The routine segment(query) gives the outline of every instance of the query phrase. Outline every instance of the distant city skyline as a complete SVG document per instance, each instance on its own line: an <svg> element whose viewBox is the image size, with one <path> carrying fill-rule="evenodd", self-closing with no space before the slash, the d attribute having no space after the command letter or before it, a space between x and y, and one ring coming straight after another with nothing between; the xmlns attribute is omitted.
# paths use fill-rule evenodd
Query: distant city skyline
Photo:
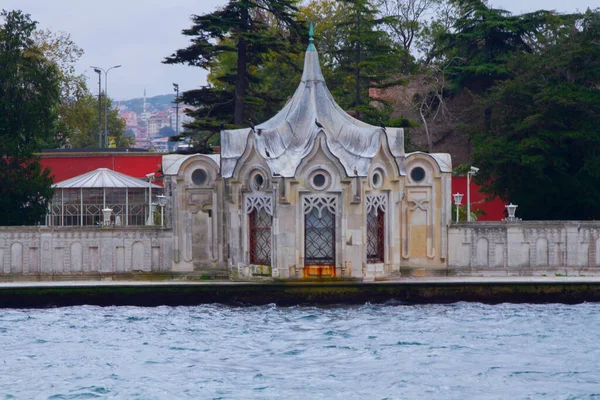
<svg viewBox="0 0 600 400"><path fill-rule="evenodd" d="M121 68L110 71L108 77L108 95L116 100L123 100L143 97L145 88L148 97L173 93L172 83L179 83L180 93L206 84L207 72L200 68L181 65L165 65L160 62L178 49L189 45L189 39L181 34L182 30L191 27L191 15L208 13L225 4L227 0L133 0L123 1L109 0L99 3L77 0L59 0L52 2L37 0L2 0L1 9L20 9L31 15L32 19L39 22L38 28L68 32L75 43L84 49L85 53L77 65L77 72L88 76L88 86L92 92L97 91L97 75L90 66L94 65L105 69L121 63ZM573 0L567 4L558 0L537 0L525 2L517 0L492 0L491 5L517 13L529 12L539 9L549 9L564 12L584 11L589 7L593 7L590 0Z"/></svg>

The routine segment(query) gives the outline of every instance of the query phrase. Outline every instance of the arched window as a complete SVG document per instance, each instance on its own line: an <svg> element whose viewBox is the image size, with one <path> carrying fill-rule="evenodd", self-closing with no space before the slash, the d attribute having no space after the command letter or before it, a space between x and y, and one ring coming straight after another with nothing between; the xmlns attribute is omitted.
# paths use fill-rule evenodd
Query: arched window
<svg viewBox="0 0 600 400"><path fill-rule="evenodd" d="M385 262L385 216L387 208L387 200L386 195L375 195L366 197L367 211L367 230L367 263L381 263Z"/></svg>
<svg viewBox="0 0 600 400"><path fill-rule="evenodd" d="M259 210L254 209L249 215L250 264L267 265L271 265L271 235L272 217L262 208Z"/></svg>
<svg viewBox="0 0 600 400"><path fill-rule="evenodd" d="M337 205L337 198L332 196L321 196L317 197L304 197L305 233L305 265L335 266L335 217Z"/></svg>
<svg viewBox="0 0 600 400"><path fill-rule="evenodd" d="M264 265L271 266L272 246L272 199L268 196L248 196L246 199L246 211L248 214L249 264Z"/></svg>

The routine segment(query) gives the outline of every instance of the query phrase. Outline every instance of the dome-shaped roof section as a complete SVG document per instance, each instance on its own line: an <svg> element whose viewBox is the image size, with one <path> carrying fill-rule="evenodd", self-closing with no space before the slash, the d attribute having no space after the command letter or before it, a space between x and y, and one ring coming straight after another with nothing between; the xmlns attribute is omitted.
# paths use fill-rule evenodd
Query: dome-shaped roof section
<svg viewBox="0 0 600 400"><path fill-rule="evenodd" d="M143 180L134 178L124 174L105 168L100 168L95 170L69 179L55 184L52 186L55 188L137 188L148 188L150 184L154 188L162 189L162 187Z"/></svg>
<svg viewBox="0 0 600 400"><path fill-rule="evenodd" d="M222 144L222 176L227 178L232 176L238 160L245 150L249 134L253 134L258 152L264 157L271 170L272 174L287 177L293 177L298 166L311 150L319 131L324 131L329 149L338 158L345 169L348 176L354 176L355 169L360 176L366 176L372 158L379 150L382 128L367 124L348 115L335 101L326 86L319 62L318 54L311 38L305 57L303 74L299 85L294 94L281 111L269 120L256 126L254 130L245 129L227 130L221 132ZM392 154L399 157L404 155L403 140L403 130L399 128L386 128L386 134L395 140L388 140Z"/></svg>

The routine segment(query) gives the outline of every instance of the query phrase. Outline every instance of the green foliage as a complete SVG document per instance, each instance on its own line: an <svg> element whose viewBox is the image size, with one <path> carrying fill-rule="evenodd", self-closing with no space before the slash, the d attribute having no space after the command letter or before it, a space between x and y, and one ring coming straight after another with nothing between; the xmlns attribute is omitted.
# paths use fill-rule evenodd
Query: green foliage
<svg viewBox="0 0 600 400"><path fill-rule="evenodd" d="M424 16L437 10L443 1L440 0L377 0L377 4L379 9L379 13L383 16L382 21L392 40L400 45L408 54L413 46L424 37L428 34L429 30L433 23L427 20Z"/></svg>
<svg viewBox="0 0 600 400"><path fill-rule="evenodd" d="M266 57L277 57L280 63L293 62L289 54L299 51L299 40L305 30L305 25L295 20L297 0L230 0L225 6L210 14L192 16L193 26L182 33L193 38L192 44L186 48L178 50L163 62L168 64L181 63L208 69L212 71L212 84L199 89L185 92L181 95L182 102L196 107L196 111L188 111L188 115L195 118L194 122L184 127L192 134L198 134L205 131L218 132L222 126L245 126L248 118L253 118L257 112L261 112L269 102L269 98L262 96L253 73L264 65Z"/></svg>
<svg viewBox="0 0 600 400"><path fill-rule="evenodd" d="M452 172L453 176L466 176L470 169L470 165L468 164L460 164L453 168Z"/></svg>
<svg viewBox="0 0 600 400"><path fill-rule="evenodd" d="M170 137L174 135L175 135L176 132L169 126L165 126L161 128L160 128L158 133L158 137L164 138L165 137Z"/></svg>
<svg viewBox="0 0 600 400"><path fill-rule="evenodd" d="M403 118L393 119L389 120L385 125L391 127L399 127L408 128L420 126L419 125L416 121L415 121L408 118L401 117Z"/></svg>
<svg viewBox="0 0 600 400"><path fill-rule="evenodd" d="M470 221L477 221L481 215L485 215L485 211L481 210L477 208L478 204L475 203L471 205L471 216ZM465 203L459 207L459 222L467 222L467 209ZM453 203L451 207L451 212L452 222L456 222L456 205Z"/></svg>
<svg viewBox="0 0 600 400"><path fill-rule="evenodd" d="M64 32L55 33L49 30L34 30L32 37L35 45L45 59L56 68L59 77L60 93L60 103L58 109L59 118L58 127L60 134L58 141L44 143L43 148L52 148L66 146L81 148L98 146L98 102L96 97L89 92L84 74L76 74L76 64L84 53L83 49L76 45L71 39L69 34ZM125 124L117 115L117 111L113 109L109 98L108 127L108 135L116 138L118 147L128 147L133 143L133 139L125 135ZM102 128L104 132L104 104L102 104Z"/></svg>
<svg viewBox="0 0 600 400"><path fill-rule="evenodd" d="M26 158L0 158L0 177L2 181L0 188L0 206L3 211L0 215L0 225L4 226L27 225L34 225L42 223L47 211L49 201L52 197L54 192L51 186L53 182L49 168L43 169L38 157L34 156Z"/></svg>
<svg viewBox="0 0 600 400"><path fill-rule="evenodd" d="M245 126L249 117L256 123L270 118L294 92L300 76L305 46L307 21L315 22L316 42L325 79L336 101L351 114L373 124L385 121L387 126L423 127L427 138L427 151L441 135L465 134L473 148L473 164L481 168L475 180L489 193L519 205L519 213L527 219L600 218L600 130L600 45L599 10L589 10L584 14L562 15L543 10L517 15L488 6L486 0L313 0L296 10L296 1L252 0L231 1L214 13L193 17L194 25L183 33L193 38L192 45L173 54L165 63L185 63L210 70L208 86L183 93L181 101L197 108L187 111L195 119L182 135L194 137L193 151L210 152L210 144L218 144L218 130ZM391 109L388 104L370 98L369 89L404 84L407 79L417 80L409 87L413 92L405 118L390 120ZM410 141L411 133L408 128L405 133L406 151L417 150ZM430 21L419 20L423 9L434 16Z"/></svg>
<svg viewBox="0 0 600 400"><path fill-rule="evenodd" d="M0 205L3 211L0 215L0 225L22 225L42 222L53 191L51 187L52 180L47 169L43 170L34 154L46 145L59 143L58 126L58 113L60 98L60 73L57 67L45 57L35 45L33 38L36 23L31 20L30 16L19 11L3 11L0 16L5 21L0 27L0 94L0 181Z"/></svg>
<svg viewBox="0 0 600 400"><path fill-rule="evenodd" d="M81 96L87 92L86 79L84 75L76 73L76 64L84 53L84 50L75 44L68 33L64 32L55 33L49 30L40 30L38 29L33 32L33 37L35 44L46 59L57 67L60 77L61 102L66 102L69 98Z"/></svg>
<svg viewBox="0 0 600 400"><path fill-rule="evenodd" d="M486 191L519 205L520 214L527 219L595 219L600 216L600 163L597 156L600 152L600 48L597 41L600 36L600 9L575 17L565 16L546 25L546 34L538 36L538 48L535 53L514 53L506 65L511 77L497 84L478 103L479 110L490 110L488 127L481 121L476 135L474 161L481 169L476 179Z"/></svg>
<svg viewBox="0 0 600 400"><path fill-rule="evenodd" d="M62 121L64 129L68 138L68 145L73 148L91 148L98 147L99 125L98 110L98 97L88 92L72 98L62 104ZM133 143L135 138L126 134L125 121L118 117L118 110L112 107L112 100L108 98L108 135L115 138L117 147L130 147ZM104 132L104 101L107 100L103 98L100 122L102 131Z"/></svg>
<svg viewBox="0 0 600 400"><path fill-rule="evenodd" d="M337 41L333 50L335 54L335 64L330 65L331 74L328 78L328 84L337 102L357 118L376 125L380 119L387 119L392 111L385 102L369 98L369 88L376 87L384 87L403 82L394 77L402 68L402 62L406 57L407 51L394 43L382 28L383 20L379 17L378 12L371 0L342 0L339 7L343 13L335 27L335 36Z"/></svg>
<svg viewBox="0 0 600 400"><path fill-rule="evenodd" d="M532 46L529 39L535 36L539 30L543 29L548 19L552 14L545 11L541 11L515 16L504 10L488 7L484 0L450 0L457 7L458 17L454 22L453 32L440 37L443 52L446 60L456 59L460 61L454 64L450 70L450 75L456 85L464 87L477 94L481 93L493 86L496 82L511 77L511 72L507 65L513 54L532 52Z"/></svg>

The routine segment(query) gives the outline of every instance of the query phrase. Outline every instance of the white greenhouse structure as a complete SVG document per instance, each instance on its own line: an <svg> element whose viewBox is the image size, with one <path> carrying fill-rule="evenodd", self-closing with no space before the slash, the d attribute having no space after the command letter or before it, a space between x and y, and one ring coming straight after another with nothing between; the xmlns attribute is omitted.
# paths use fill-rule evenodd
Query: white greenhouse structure
<svg viewBox="0 0 600 400"><path fill-rule="evenodd" d="M85 174L54 184L55 193L49 207L46 224L50 226L86 226L103 224L120 225L140 225L153 224L154 217L149 219L149 215L154 215L157 200L162 196L163 188L146 180L138 179L129 176L106 168L100 168Z"/></svg>

